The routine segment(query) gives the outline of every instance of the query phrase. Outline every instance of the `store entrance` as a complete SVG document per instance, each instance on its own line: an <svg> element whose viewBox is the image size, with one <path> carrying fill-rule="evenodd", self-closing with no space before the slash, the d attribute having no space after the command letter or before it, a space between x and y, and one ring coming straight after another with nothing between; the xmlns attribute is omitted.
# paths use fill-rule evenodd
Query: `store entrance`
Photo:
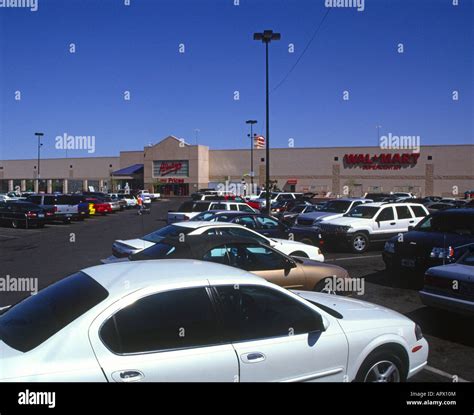
<svg viewBox="0 0 474 415"><path fill-rule="evenodd" d="M180 183L182 184L161 184L157 185L157 192L158 192L163 196L167 196L171 197L174 196L188 196L189 194L189 184L185 183Z"/></svg>

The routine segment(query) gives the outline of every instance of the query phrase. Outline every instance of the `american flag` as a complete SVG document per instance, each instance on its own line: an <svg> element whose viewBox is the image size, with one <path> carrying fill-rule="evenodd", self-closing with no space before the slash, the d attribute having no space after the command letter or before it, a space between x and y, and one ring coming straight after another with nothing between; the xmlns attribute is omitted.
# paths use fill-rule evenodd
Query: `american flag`
<svg viewBox="0 0 474 415"><path fill-rule="evenodd" d="M264 137L260 135L259 136L255 136L254 141L254 146L255 148L260 149L265 148L265 137Z"/></svg>

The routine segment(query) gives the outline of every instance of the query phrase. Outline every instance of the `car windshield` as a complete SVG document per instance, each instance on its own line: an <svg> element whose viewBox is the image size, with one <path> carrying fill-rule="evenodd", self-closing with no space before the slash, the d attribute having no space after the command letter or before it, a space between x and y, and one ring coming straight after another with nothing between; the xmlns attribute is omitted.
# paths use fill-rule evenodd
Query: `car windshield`
<svg viewBox="0 0 474 415"><path fill-rule="evenodd" d="M472 248L463 256L462 256L459 262L460 263L464 265L474 266L474 248Z"/></svg>
<svg viewBox="0 0 474 415"><path fill-rule="evenodd" d="M177 237L181 235L186 235L194 229L175 225L168 225L158 230L144 236L142 239L149 242L157 243L161 242L165 238L171 236Z"/></svg>
<svg viewBox="0 0 474 415"><path fill-rule="evenodd" d="M342 213L346 212L349 207L350 207L351 203L350 201L330 201L325 204L325 206L320 210L327 212L338 213Z"/></svg>
<svg viewBox="0 0 474 415"><path fill-rule="evenodd" d="M92 278L83 272L79 272L57 282L40 291L35 295L29 296L6 311L0 318L0 339L14 349L24 352L30 351L45 341L96 305L103 301L108 295L108 291Z"/></svg>
<svg viewBox="0 0 474 415"><path fill-rule="evenodd" d="M441 213L436 215L426 217L416 226L416 230L427 232L437 232L454 234L474 236L474 221L472 215L467 215L445 214Z"/></svg>
<svg viewBox="0 0 474 415"><path fill-rule="evenodd" d="M365 206L359 205L353 209L344 216L349 217L351 217L369 219L373 218L379 210L379 208L378 207L370 206Z"/></svg>
<svg viewBox="0 0 474 415"><path fill-rule="evenodd" d="M191 219L191 221L210 221L216 217L214 216L216 216L214 212L205 211L205 212L200 213Z"/></svg>
<svg viewBox="0 0 474 415"><path fill-rule="evenodd" d="M296 206L292 209L289 211L292 213L302 213L306 207L307 206L304 205L300 206ZM308 208L308 211L310 211L310 208Z"/></svg>

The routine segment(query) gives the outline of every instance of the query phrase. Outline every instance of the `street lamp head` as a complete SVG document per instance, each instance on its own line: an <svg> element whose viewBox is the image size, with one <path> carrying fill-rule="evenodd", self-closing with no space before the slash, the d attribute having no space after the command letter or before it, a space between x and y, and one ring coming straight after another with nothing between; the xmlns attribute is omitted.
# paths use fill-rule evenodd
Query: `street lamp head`
<svg viewBox="0 0 474 415"><path fill-rule="evenodd" d="M257 123L257 120L248 120L247 119L246 124L252 124L252 125Z"/></svg>
<svg viewBox="0 0 474 415"><path fill-rule="evenodd" d="M44 133L36 132L35 135L39 137L44 136Z"/></svg>
<svg viewBox="0 0 474 415"><path fill-rule="evenodd" d="M280 40L281 38L281 34L279 33L275 33L271 30L264 30L264 32L262 33L254 33L253 38L255 40L260 40L264 43L269 43L273 40Z"/></svg>

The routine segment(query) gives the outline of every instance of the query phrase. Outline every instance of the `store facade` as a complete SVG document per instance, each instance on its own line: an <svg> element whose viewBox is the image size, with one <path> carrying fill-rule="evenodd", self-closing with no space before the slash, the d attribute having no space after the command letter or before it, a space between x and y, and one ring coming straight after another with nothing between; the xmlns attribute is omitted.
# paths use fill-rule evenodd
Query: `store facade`
<svg viewBox="0 0 474 415"><path fill-rule="evenodd" d="M241 149L229 150L211 150L205 145L191 145L173 136L169 136L155 145L149 146L140 151L122 151L118 157L96 157L41 160L41 178L37 181L36 160L0 160L0 192L19 190L71 192L90 189L116 191L125 187L136 188L142 187L169 196L187 196L201 188L224 186L234 189L250 183L250 151ZM474 145L422 146L419 152L401 149L385 150L375 147L276 148L271 150L270 165L271 179L284 191L311 192L322 194L360 196L367 192L409 191L421 195L459 196L467 190L474 189ZM257 185L265 184L265 150L255 149L253 153L254 181Z"/></svg>

